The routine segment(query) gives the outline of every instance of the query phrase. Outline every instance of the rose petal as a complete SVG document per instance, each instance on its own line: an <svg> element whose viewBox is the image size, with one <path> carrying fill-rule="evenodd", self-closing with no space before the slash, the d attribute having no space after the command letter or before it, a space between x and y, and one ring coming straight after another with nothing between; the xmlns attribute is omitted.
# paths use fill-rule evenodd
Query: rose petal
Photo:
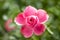
<svg viewBox="0 0 60 40"><path fill-rule="evenodd" d="M45 23L48 19L49 17L46 11L41 9L40 8L37 12L37 15L40 21L40 23Z"/></svg>
<svg viewBox="0 0 60 40"><path fill-rule="evenodd" d="M31 37L33 33L32 29L29 28L25 26L22 26L21 31L21 32L25 38L27 38Z"/></svg>
<svg viewBox="0 0 60 40"><path fill-rule="evenodd" d="M19 13L21 14L18 14L14 21L17 23L15 24L22 25L20 24L25 24L25 18L23 14L24 13Z"/></svg>
<svg viewBox="0 0 60 40"><path fill-rule="evenodd" d="M38 35L42 35L42 34L45 30L45 28L46 30L45 25L41 24L37 24L34 28L34 31L35 35L40 36Z"/></svg>
<svg viewBox="0 0 60 40"><path fill-rule="evenodd" d="M25 10L24 11L25 16L28 16L33 15L37 12L37 8L36 10L35 8L31 6L27 6Z"/></svg>

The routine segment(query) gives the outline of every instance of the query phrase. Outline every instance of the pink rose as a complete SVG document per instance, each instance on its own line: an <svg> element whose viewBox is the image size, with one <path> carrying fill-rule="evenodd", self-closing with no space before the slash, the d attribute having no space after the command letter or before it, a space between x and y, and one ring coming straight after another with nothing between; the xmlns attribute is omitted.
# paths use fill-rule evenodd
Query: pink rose
<svg viewBox="0 0 60 40"><path fill-rule="evenodd" d="M41 35L42 35L42 34L45 30L46 29L44 24L48 19L49 16L48 15L46 11L41 9L38 10L31 6L27 6L24 11L24 12L18 14L16 18L15 19L16 24L21 25L22 25L21 29L20 30L22 34L25 38L27 38L31 37L33 33L38 36Z"/></svg>
<svg viewBox="0 0 60 40"><path fill-rule="evenodd" d="M8 19L5 23L5 29L9 32L15 29L15 27L14 26L10 26L11 22L12 24L12 19Z"/></svg>

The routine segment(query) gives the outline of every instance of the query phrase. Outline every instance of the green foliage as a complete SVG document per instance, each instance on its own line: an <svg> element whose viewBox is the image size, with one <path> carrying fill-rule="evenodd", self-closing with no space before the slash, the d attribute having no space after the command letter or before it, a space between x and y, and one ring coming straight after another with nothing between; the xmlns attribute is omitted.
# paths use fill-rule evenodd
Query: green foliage
<svg viewBox="0 0 60 40"><path fill-rule="evenodd" d="M0 40L60 40L60 0L0 0ZM28 6L29 5L33 6L38 9L42 9L46 10L49 15L49 19L47 23L46 21L47 29L43 35L36 37L38 36L32 35L35 36L28 39L24 38L20 33L20 29L18 28L21 26L17 26L14 22L13 25L14 23L17 29L11 32L7 32L5 28L3 27L5 27L4 24L7 19L12 18L14 21L14 19L18 13L23 11L26 6Z"/></svg>

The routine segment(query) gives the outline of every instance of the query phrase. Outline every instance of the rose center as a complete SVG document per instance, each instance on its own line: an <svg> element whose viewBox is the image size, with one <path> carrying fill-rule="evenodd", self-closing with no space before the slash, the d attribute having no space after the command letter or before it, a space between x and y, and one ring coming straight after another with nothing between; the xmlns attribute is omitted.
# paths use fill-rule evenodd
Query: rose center
<svg viewBox="0 0 60 40"><path fill-rule="evenodd" d="M35 20L32 16L29 21L32 23L33 21L34 23L34 19Z"/></svg>
<svg viewBox="0 0 60 40"><path fill-rule="evenodd" d="M27 17L27 23L30 25L35 25L37 22L37 17L35 16L31 16Z"/></svg>

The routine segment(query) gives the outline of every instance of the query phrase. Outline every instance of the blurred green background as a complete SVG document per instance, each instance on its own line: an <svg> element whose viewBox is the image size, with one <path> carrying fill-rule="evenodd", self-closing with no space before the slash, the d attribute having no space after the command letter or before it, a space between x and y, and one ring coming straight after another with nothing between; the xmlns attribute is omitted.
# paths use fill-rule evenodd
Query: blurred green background
<svg viewBox="0 0 60 40"><path fill-rule="evenodd" d="M0 40L60 40L60 0L0 0ZM19 28L19 26L14 25L18 28L16 30L11 32L7 32L5 28L3 27L5 27L4 24L7 19L12 18L14 21L14 19L18 13L23 11L24 10L26 6L28 6L29 5L33 6L38 9L43 9L47 11L49 16L49 18L48 22L44 23L47 25L47 29L43 35L41 36L35 36L32 38L27 39L23 37L20 33Z"/></svg>

